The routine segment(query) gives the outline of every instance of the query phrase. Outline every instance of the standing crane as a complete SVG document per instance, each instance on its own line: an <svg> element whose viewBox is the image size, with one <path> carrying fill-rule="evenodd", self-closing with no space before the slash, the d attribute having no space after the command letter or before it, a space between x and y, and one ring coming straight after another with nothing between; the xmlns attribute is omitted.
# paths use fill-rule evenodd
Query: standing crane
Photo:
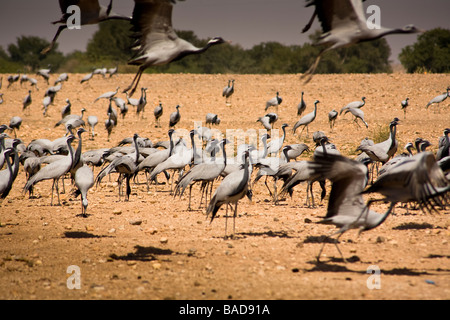
<svg viewBox="0 0 450 320"><path fill-rule="evenodd" d="M222 205L226 205L226 209L225 238L227 234L228 206L234 204L233 225L233 236L235 232L235 220L237 213L238 201L245 197L248 193L249 189L249 151L244 151L244 162L243 169L228 174L222 181L216 190L207 208L207 216L211 215L211 224L214 219L218 211Z"/></svg>
<svg viewBox="0 0 450 320"><path fill-rule="evenodd" d="M427 103L426 107L427 109L430 105L437 104L438 104L439 107L439 104L444 101L445 101L450 94L450 85L448 88L447 86L447 91L442 94L437 96L432 99ZM440 110L439 111L440 113Z"/></svg>
<svg viewBox="0 0 450 320"><path fill-rule="evenodd" d="M75 136L71 134L65 138L69 150L69 154L61 158L61 159L48 164L40 170L28 180L24 188L24 192L29 191L37 183L44 180L53 180L51 196L51 205L53 205L53 192L55 188L58 198L58 205L60 205L59 191L58 180L71 170L74 156L73 151L71 144L75 138Z"/></svg>
<svg viewBox="0 0 450 320"><path fill-rule="evenodd" d="M295 131L301 126L303 126L302 130L300 133L299 138L306 126L307 132L307 136L309 132L308 126L315 120L317 112L317 104L321 101L317 100L314 103L314 111L310 112L312 113L307 114L301 118L301 119L296 122L293 128L293 132L295 135Z"/></svg>
<svg viewBox="0 0 450 320"><path fill-rule="evenodd" d="M407 108L409 105L409 97L405 98L407 99L401 101L401 109L403 110L404 114L404 119L406 119L406 114Z"/></svg>
<svg viewBox="0 0 450 320"><path fill-rule="evenodd" d="M282 102L283 101L282 97L279 96L279 92L277 90L275 97L271 99L266 102L265 111L267 111L269 107L275 107L276 109L277 114L278 112L278 107Z"/></svg>
<svg viewBox="0 0 450 320"><path fill-rule="evenodd" d="M176 124L180 121L181 117L179 110L180 106L178 104L176 107L176 111L172 113L171 114L169 120L169 127L175 127Z"/></svg>
<svg viewBox="0 0 450 320"><path fill-rule="evenodd" d="M306 109L306 104L304 100L304 93L302 90L301 95L301 100L297 107L297 116L301 116L302 114Z"/></svg>
<svg viewBox="0 0 450 320"><path fill-rule="evenodd" d="M154 111L155 123L155 127L161 127L160 120L160 119L163 114L163 107L161 101L158 106L155 107Z"/></svg>

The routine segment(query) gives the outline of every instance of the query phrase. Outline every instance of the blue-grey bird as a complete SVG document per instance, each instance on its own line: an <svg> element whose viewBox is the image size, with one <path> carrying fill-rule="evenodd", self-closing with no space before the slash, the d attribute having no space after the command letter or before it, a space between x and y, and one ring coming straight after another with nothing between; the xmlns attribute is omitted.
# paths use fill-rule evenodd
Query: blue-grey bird
<svg viewBox="0 0 450 320"><path fill-rule="evenodd" d="M230 81L229 80L229 84L225 91L225 89L224 88L224 93L223 95L226 99L226 103L231 103L231 99L234 92L234 84L235 80L234 79ZM230 84L231 82L231 86Z"/></svg>
<svg viewBox="0 0 450 320"><path fill-rule="evenodd" d="M309 130L308 126L316 119L317 110L317 106L320 101L318 100L317 99L314 103L314 110L311 112L305 115L299 120L296 122L293 128L293 132L295 135L295 131L301 126L303 126L302 130L299 135L299 138L306 127L307 131L307 135L309 134Z"/></svg>
<svg viewBox="0 0 450 320"><path fill-rule="evenodd" d="M426 107L427 109L430 105L437 104L439 105L441 102L445 101L450 94L450 86L448 86L446 91L442 94L437 96L432 99L427 103Z"/></svg>
<svg viewBox="0 0 450 320"><path fill-rule="evenodd" d="M407 108L409 105L409 97L405 98L407 99L401 101L401 109L403 110L404 114L404 119L406 119L406 114Z"/></svg>
<svg viewBox="0 0 450 320"><path fill-rule="evenodd" d="M95 127L98 123L98 117L94 115L89 115L91 116L88 116L87 120L89 127L90 140L94 140L95 136L95 132L94 131Z"/></svg>
<svg viewBox="0 0 450 320"><path fill-rule="evenodd" d="M328 113L329 125L332 132L334 128L335 122L338 116L338 112L334 109Z"/></svg>
<svg viewBox="0 0 450 320"><path fill-rule="evenodd" d="M206 119L205 123L211 125L219 125L221 120L220 119L217 114L213 113L207 113L206 115Z"/></svg>
<svg viewBox="0 0 450 320"><path fill-rule="evenodd" d="M67 103L61 110L61 119L64 119L67 115L71 114L71 103L69 99L67 97L66 102Z"/></svg>
<svg viewBox="0 0 450 320"><path fill-rule="evenodd" d="M63 157L59 160L51 163L42 168L34 175L28 180L24 188L24 192L28 191L37 183L44 180L53 180L51 196L51 205L53 205L53 192L55 188L58 198L58 205L60 205L59 192L58 180L67 173L69 172L72 167L74 153L71 144L75 137L74 135L70 135L65 138L69 150L69 154Z"/></svg>
<svg viewBox="0 0 450 320"><path fill-rule="evenodd" d="M389 202L393 205L399 202L407 203L408 202L416 202L425 211L431 212L436 211L436 207L441 207L446 205L450 199L450 183L446 178L439 166L433 153L427 151L423 151L414 155L392 167L387 171L379 176L370 187L364 190L363 194L372 194L377 193L381 194L383 198L369 200L370 203L378 201Z"/></svg>
<svg viewBox="0 0 450 320"><path fill-rule="evenodd" d="M208 41L204 47L197 47L183 39L179 38L172 27L172 16L173 4L175 0L171 1L165 0L155 0L139 1L135 0L131 23L133 32L135 32L133 37L136 41L133 48L136 52L135 56L128 62L131 65L135 65L139 66L139 70L130 85L123 92L127 92L131 90L130 95L131 97L138 86L142 73L149 67L159 65L164 65L181 59L188 55L199 54L204 52L214 45L221 44L225 42L221 37L215 37Z"/></svg>
<svg viewBox="0 0 450 320"><path fill-rule="evenodd" d="M79 20L79 26L96 24L105 21L114 19L130 21L131 17L121 15L117 14L112 11L112 5L113 1L111 0L107 7L100 5L98 0L60 0L59 4L62 16L59 20L52 22L52 24L60 24L54 37L49 45L41 51L42 55L48 53L54 46L61 32L67 28L71 28L70 22L72 22L72 17L73 11L69 10L71 5L76 5L79 10L80 15Z"/></svg>
<svg viewBox="0 0 450 320"><path fill-rule="evenodd" d="M279 92L277 90L276 95L276 96L267 101L266 102L265 111L266 111L271 107L275 107L278 114L278 107L282 102L283 101L282 97L279 96Z"/></svg>
<svg viewBox="0 0 450 320"><path fill-rule="evenodd" d="M28 90L28 94L23 100L23 106L22 110L24 113L31 104L32 103L31 90Z"/></svg>
<svg viewBox="0 0 450 320"><path fill-rule="evenodd" d="M86 217L87 215L86 210L87 212L88 203L87 194L89 189L93 187L94 183L94 175L92 170L87 164L83 164L81 167L76 170L75 176L74 183L77 189L75 195L80 195L81 197L82 216Z"/></svg>
<svg viewBox="0 0 450 320"><path fill-rule="evenodd" d="M169 127L174 127L180 121L181 117L179 110L180 106L178 104L176 107L176 111L172 113L171 114L169 120Z"/></svg>
<svg viewBox="0 0 450 320"><path fill-rule="evenodd" d="M156 127L161 127L160 120L160 119L163 114L163 107L161 102L154 108L155 126Z"/></svg>
<svg viewBox="0 0 450 320"><path fill-rule="evenodd" d="M226 176L216 190L207 208L207 216L211 216L211 224L216 216L218 211L222 205L226 206L225 238L227 234L228 206L234 205L233 224L233 236L235 232L235 220L237 213L238 202L248 194L249 188L249 155L248 151L244 151L244 161L243 168L237 171L232 172Z"/></svg>
<svg viewBox="0 0 450 320"><path fill-rule="evenodd" d="M338 240L345 232L351 229L357 229L361 232L373 229L383 223L393 209L391 205L383 215L368 209L362 194L368 182L368 170L365 164L355 160L340 155L319 153L314 156L314 160L308 163L310 169L318 179L329 179L332 183L330 195L327 208L327 212L324 218L317 223L332 224L340 229L332 235L338 235L334 242L343 260L346 261L338 246ZM320 257L326 242L323 243L316 260L320 261Z"/></svg>
<svg viewBox="0 0 450 320"><path fill-rule="evenodd" d="M9 126L14 132L15 138L17 138L17 130L19 130L22 123L22 118L18 116L14 116L10 119L10 122Z"/></svg>
<svg viewBox="0 0 450 320"><path fill-rule="evenodd" d="M361 101L354 101L349 103L341 109L339 113L340 115L345 111L349 109L356 108L362 108L365 104L366 103L365 100L367 98L363 97L362 96Z"/></svg>
<svg viewBox="0 0 450 320"><path fill-rule="evenodd" d="M126 180L126 192L125 201L129 201L129 197L131 193L131 188L130 181L137 169L137 166L139 162L139 149L136 140L139 136L136 132L133 137L134 142L135 152L117 157L107 166L100 171L96 178L96 184L99 184L104 177L109 174L113 172L119 173L119 177L118 181L119 187L119 201L122 194L122 186L123 178L127 179Z"/></svg>
<svg viewBox="0 0 450 320"><path fill-rule="evenodd" d="M109 100L115 96L117 94L118 90L121 87L117 87L116 90L117 91L112 91L106 92L103 94L97 97L94 101L95 102L99 100L100 99L109 99Z"/></svg>
<svg viewBox="0 0 450 320"><path fill-rule="evenodd" d="M345 110L344 115L349 112L354 116L354 121L360 128L360 126L357 120L359 119L363 122L367 129L368 127L368 125L364 118L364 113L361 109L357 108L349 108Z"/></svg>
<svg viewBox="0 0 450 320"><path fill-rule="evenodd" d="M301 95L301 100L297 107L297 116L301 116L302 114L306 109L306 104L304 100L304 93L302 90Z"/></svg>
<svg viewBox="0 0 450 320"><path fill-rule="evenodd" d="M325 46L320 52L312 66L301 76L306 83L310 81L317 67L322 56L327 52L336 49L367 41L375 40L390 34L407 34L423 32L412 25L408 25L402 28L386 28L381 26L371 27L368 26L367 20L361 0L307 0L306 7L315 5L315 12L321 24L322 34L318 37L317 45Z"/></svg>

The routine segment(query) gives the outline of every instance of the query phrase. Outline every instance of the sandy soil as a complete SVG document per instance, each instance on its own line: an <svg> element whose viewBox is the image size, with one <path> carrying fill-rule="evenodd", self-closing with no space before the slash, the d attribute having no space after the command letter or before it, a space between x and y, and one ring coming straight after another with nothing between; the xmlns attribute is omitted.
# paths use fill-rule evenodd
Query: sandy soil
<svg viewBox="0 0 450 320"><path fill-rule="evenodd" d="M133 184L130 202L119 201L115 173L89 192L88 218L80 217L80 200L70 196L71 185L67 179L60 206L50 206L51 180L36 184L34 200L21 192L26 180L22 166L10 194L0 207L0 299L331 299L450 299L449 209L433 215L399 206L383 225L359 236L352 230L341 237L340 248L348 262L344 263L334 244L326 244L320 263L315 260L325 236L335 231L334 227L315 223L325 214L328 196L314 208L305 207L306 185L297 186L293 199L285 199L274 205L262 180L255 185L253 200L242 199L239 203L235 237L224 239L225 210L210 224L203 209L197 209L200 199L199 186L193 187L193 211L187 211L188 197L173 199L168 184L147 188L144 174L138 175L139 184ZM42 101L47 84L39 77L38 90L31 88L33 100L29 114L22 112L22 100L29 89L28 84L15 83L7 90L6 74L3 80L4 103L0 107L0 123L8 123L12 116L21 116L24 121L17 135L27 144L35 138L56 139L64 134L63 127L53 128L68 97L72 103L72 113L79 114L82 107L87 109L85 116L93 114L99 117L95 140L84 139L83 150L115 146L119 141L136 133L153 141L167 140L168 117L178 103L182 117L177 129L193 129L194 121L204 121L207 112L217 113L222 120L217 129L263 129L256 119L264 114L265 102L279 91L283 101L278 111L277 130L284 122L289 124L286 143L304 142L313 148L312 131L325 131L343 154L354 157L356 148L364 137L374 138L396 116L402 120L398 128L399 152L417 137L427 139L433 144L429 150L436 151L439 136L450 123L448 100L440 106L440 113L433 107L427 110L425 106L430 99L443 92L450 83L450 75L317 75L304 87L297 75L143 75L141 85L148 88L144 119L138 119L132 108L124 120L120 120L108 143L103 123L106 118L107 101L92 102L102 93L127 86L135 75L127 74L104 79L99 77L80 85L81 74L70 74L45 118L42 113ZM351 101L359 100L363 96L367 97L363 110L370 128L356 126L349 115L339 117L332 133L328 127L328 112L333 108L338 110ZM305 91L306 113L313 111L313 101L319 100L317 119L310 126L308 135L294 136L290 130L297 120L296 109L301 91ZM81 288L71 290L67 288L68 267L73 265L80 267ZM367 281L371 275L367 271L373 264L380 269L381 289L368 289ZM231 78L236 80L231 105L227 106L221 90ZM153 108L161 101L164 107L161 128L154 128ZM399 104L406 96L411 99L405 120ZM382 204L372 207L381 213L387 207ZM299 159L309 159L312 153L305 153ZM319 188L315 186L315 197L319 199ZM230 233L233 220L228 220ZM52 84L58 75L52 75Z"/></svg>

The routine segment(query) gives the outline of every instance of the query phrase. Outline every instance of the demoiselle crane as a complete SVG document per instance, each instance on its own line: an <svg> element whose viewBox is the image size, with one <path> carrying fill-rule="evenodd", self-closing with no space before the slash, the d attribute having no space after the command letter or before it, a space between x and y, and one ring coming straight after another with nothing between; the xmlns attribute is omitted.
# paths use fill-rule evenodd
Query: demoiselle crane
<svg viewBox="0 0 450 320"><path fill-rule="evenodd" d="M135 0L131 23L132 23L132 31L136 32L133 37L136 41L133 48L137 51L134 57L127 64L139 66L138 72L129 86L123 91L126 92L130 91L130 97L134 94L144 70L151 66L162 65L179 60L189 55L203 53L211 47L226 42L220 37L215 37L208 41L206 45L200 48L193 45L185 40L178 37L172 26L172 13L174 0L155 0L139 1Z"/></svg>
<svg viewBox="0 0 450 320"><path fill-rule="evenodd" d="M306 83L310 81L314 73L323 54L331 50L349 46L361 42L375 40L390 34L407 34L423 32L411 24L401 28L389 28L378 26L371 28L368 25L361 0L307 0L306 7L315 5L315 12L321 24L322 33L316 44L326 46L320 52L315 61L309 69L302 76Z"/></svg>

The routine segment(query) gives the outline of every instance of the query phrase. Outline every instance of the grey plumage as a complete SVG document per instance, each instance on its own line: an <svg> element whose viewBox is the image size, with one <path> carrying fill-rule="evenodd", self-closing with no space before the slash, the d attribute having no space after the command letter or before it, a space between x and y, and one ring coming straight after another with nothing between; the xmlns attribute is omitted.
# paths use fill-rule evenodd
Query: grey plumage
<svg viewBox="0 0 450 320"><path fill-rule="evenodd" d="M362 96L361 101L354 101L349 103L340 110L339 114L341 115L344 111L354 108L362 108L365 104L366 103L365 100L367 98L363 97Z"/></svg>
<svg viewBox="0 0 450 320"><path fill-rule="evenodd" d="M163 114L163 108L162 103L160 103L154 108L155 126L156 127L161 127L160 120L160 119Z"/></svg>
<svg viewBox="0 0 450 320"><path fill-rule="evenodd" d="M319 36L317 44L324 46L317 57L315 61L307 71L302 76L306 83L310 81L315 71L322 56L328 51L344 47L361 42L375 40L390 34L402 34L417 33L422 31L411 25L408 25L402 28L387 28L380 26L373 28L369 28L361 0L316 0L307 2L306 6L315 6L315 12L321 24L322 34Z"/></svg>
<svg viewBox="0 0 450 320"><path fill-rule="evenodd" d="M133 37L136 41L133 48L136 52L135 56L128 62L131 65L138 65L139 69L131 84L123 92L127 92L131 90L130 95L131 97L138 86L141 76L145 69L151 66L168 64L170 62L179 60L191 54L199 54L204 52L209 48L214 45L220 44L225 42L222 38L216 37L209 40L205 46L201 48L196 47L190 43L178 37L172 26L172 17L173 1L163 0L150 0L146 1L135 1L132 18L132 31L136 32Z"/></svg>
<svg viewBox="0 0 450 320"><path fill-rule="evenodd" d="M112 91L106 92L99 96L94 100L94 102L98 101L100 99L107 99L109 100L115 96L118 92L119 87L120 89L119 85L116 89L116 91Z"/></svg>
<svg viewBox="0 0 450 320"><path fill-rule="evenodd" d="M58 198L58 205L60 205L59 192L58 180L64 175L69 172L72 166L73 162L73 150L70 144L76 137L72 135L70 135L65 138L69 149L69 154L61 159L57 161L51 163L47 165L40 170L28 180L24 188L24 192L29 191L37 183L44 180L53 180L51 198L51 205L53 205L53 191L56 187L56 191Z"/></svg>
<svg viewBox="0 0 450 320"><path fill-rule="evenodd" d="M147 88L141 88L141 96L139 100L138 104L136 108L136 113L138 117L142 112L142 119L143 117L143 113L145 109L145 107L147 103L146 94Z"/></svg>
<svg viewBox="0 0 450 320"><path fill-rule="evenodd" d="M107 140L110 141L110 137L112 133L113 128L115 127L115 123L113 119L112 121L112 114L110 113L108 113L108 118L109 119L105 120L105 128L107 131Z"/></svg>
<svg viewBox="0 0 450 320"><path fill-rule="evenodd" d="M356 121L359 119L363 122L366 127L367 128L368 128L368 124L367 123L364 119L364 113L361 109L357 108L348 108L350 109L346 109L344 113L345 114L349 112L354 116L354 122L359 126L360 126L358 122Z"/></svg>
<svg viewBox="0 0 450 320"><path fill-rule="evenodd" d="M188 210L191 210L191 196L192 186L197 182L201 182L206 185L203 189L207 192L208 184L211 184L211 188L212 190L212 185L215 179L218 178L226 166L226 158L225 145L228 141L225 139L223 139L220 144L222 149L223 157L223 161L217 162L216 161L210 162L205 162L195 165L186 173L180 178L174 192L174 196L178 195L181 197L184 193L185 189L189 186L189 199ZM203 193L202 196L203 199Z"/></svg>
<svg viewBox="0 0 450 320"><path fill-rule="evenodd" d="M275 107L278 113L278 107L282 102L283 101L282 97L279 96L279 92L277 90L275 97L270 99L271 100L266 101L265 111L266 111L271 107Z"/></svg>
<svg viewBox="0 0 450 320"><path fill-rule="evenodd" d="M401 101L401 109L403 110L404 114L404 119L406 119L406 114L407 108L409 105L409 98L407 97L406 99Z"/></svg>
<svg viewBox="0 0 450 320"><path fill-rule="evenodd" d="M229 80L228 85L228 86L224 88L223 93L223 95L226 99L226 103L230 103L231 102L231 98L234 92L234 84L235 80L233 79L234 80Z"/></svg>
<svg viewBox="0 0 450 320"><path fill-rule="evenodd" d="M56 24L60 24L54 37L49 45L41 51L42 55L48 53L54 46L61 32L67 28L68 28L67 21L71 15L68 12L68 7L72 5L77 5L80 10L80 25L90 25L113 19L116 19L130 21L131 17L120 15L112 12L112 5L113 1L111 0L107 7L100 5L98 0L81 0L77 1L69 0L60 0L59 4L62 15L60 19L51 23Z"/></svg>
<svg viewBox="0 0 450 320"><path fill-rule="evenodd" d="M284 123L281 127L283 134L280 138L276 139L272 139L267 145L268 154L272 155L273 154L277 154L282 148L285 140L286 134L286 129L284 128L288 127L288 124Z"/></svg>
<svg viewBox="0 0 450 320"><path fill-rule="evenodd" d="M301 100L297 107L297 116L301 116L306 109L306 104L304 100L304 93L302 90L301 95Z"/></svg>
<svg viewBox="0 0 450 320"><path fill-rule="evenodd" d="M79 193L81 197L82 216L87 216L86 210L87 212L88 203L87 194L89 189L93 187L94 183L94 175L92 170L86 163L84 165L77 169L75 175L74 183L78 190L77 194Z"/></svg>
<svg viewBox="0 0 450 320"><path fill-rule="evenodd" d="M31 104L32 103L31 90L28 90L28 95L24 98L23 102L23 106L22 111L25 112L26 110Z"/></svg>
<svg viewBox="0 0 450 320"><path fill-rule="evenodd" d="M3 193L7 190L9 185L12 184L13 176L13 171L10 156L14 151L12 148L8 148L2 151L3 158L5 159L6 165L7 163L6 168L0 171L0 195L3 195ZM3 196L1 197L4 198Z"/></svg>
<svg viewBox="0 0 450 320"><path fill-rule="evenodd" d="M315 120L317 112L317 106L320 101L318 100L317 99L314 103L314 110L311 112L305 115L299 120L296 122L293 128L293 132L295 135L295 131L301 126L303 127L301 133L300 131L299 138L306 127L307 130L307 136L309 132L309 125Z"/></svg>
<svg viewBox="0 0 450 320"><path fill-rule="evenodd" d="M233 236L235 232L235 219L237 215L237 209L239 200L240 200L246 196L249 190L249 154L247 150L244 154L245 161L242 169L231 173L226 176L216 190L207 208L207 216L211 216L211 224L214 219L218 211L222 205L226 205L226 210L228 213L228 206L234 204L233 225ZM225 225L225 237L227 232L227 222ZM229 218L226 212L226 220Z"/></svg>
<svg viewBox="0 0 450 320"><path fill-rule="evenodd" d="M169 127L173 127L180 121L181 117L179 110L180 106L178 104L176 107L176 111L172 113L171 114L169 120Z"/></svg>
<svg viewBox="0 0 450 320"><path fill-rule="evenodd" d="M22 119L22 118L18 116L14 116L10 119L10 123L9 126L14 132L15 137L17 137L17 130L19 130L23 120Z"/></svg>
<svg viewBox="0 0 450 320"><path fill-rule="evenodd" d="M328 203L326 216L317 223L332 224L340 229L332 235L339 235L335 240L335 244L344 261L345 260L337 244L340 236L350 229L359 229L360 232L373 229L383 223L392 210L392 205L383 215L368 209L363 198L362 193L368 182L368 169L363 163L338 155L321 153L314 156L314 160L309 163L310 168L319 179L329 179L332 183L330 197ZM325 241L318 254L317 259L319 262L321 254L326 243Z"/></svg>
<svg viewBox="0 0 450 320"><path fill-rule="evenodd" d="M94 115L89 115L91 116L88 116L87 120L89 127L90 139L93 140L94 140L95 136L95 134L94 130L96 125L97 125L98 121L98 117Z"/></svg>
<svg viewBox="0 0 450 320"><path fill-rule="evenodd" d="M332 132L334 128L335 122L338 116L338 112L334 109L328 113L329 125Z"/></svg>
<svg viewBox="0 0 450 320"><path fill-rule="evenodd" d="M390 202L392 206L399 202L407 203L408 202L416 202L425 211L431 212L436 211L436 207L441 207L447 204L450 199L450 183L446 178L439 166L434 156L431 152L426 151L415 154L406 160L400 162L378 177L376 181L368 188L362 194L370 194L377 193L381 194L383 198L370 200L369 203L377 201Z"/></svg>
<svg viewBox="0 0 450 320"><path fill-rule="evenodd" d="M129 201L129 197L131 193L131 189L130 180L137 170L139 161L139 149L137 143L134 143L135 151L134 153L117 157L107 166L100 171L96 178L96 184L99 184L105 176L113 172L119 173L118 183L119 185L119 201L121 196L122 190L121 191L123 178L125 177L126 181L126 194L125 201ZM136 132L133 137L135 142L139 136Z"/></svg>
<svg viewBox="0 0 450 320"><path fill-rule="evenodd" d="M441 102L445 101L450 94L450 86L448 86L446 91L442 94L437 96L432 99L427 103L426 108L434 104L438 104L438 107Z"/></svg>
<svg viewBox="0 0 450 320"><path fill-rule="evenodd" d="M66 99L67 106L66 104L61 110L61 119L63 119L67 116L71 114L71 103L69 99Z"/></svg>
<svg viewBox="0 0 450 320"><path fill-rule="evenodd" d="M213 113L207 113L206 116L206 122L204 123L211 125L219 125L221 120L220 119L217 114Z"/></svg>
<svg viewBox="0 0 450 320"><path fill-rule="evenodd" d="M87 109L83 108L81 110L81 115L71 114L66 116L55 124L55 128L56 127L62 124L66 124L68 121L73 120L83 120L84 112L86 112L86 110Z"/></svg>

